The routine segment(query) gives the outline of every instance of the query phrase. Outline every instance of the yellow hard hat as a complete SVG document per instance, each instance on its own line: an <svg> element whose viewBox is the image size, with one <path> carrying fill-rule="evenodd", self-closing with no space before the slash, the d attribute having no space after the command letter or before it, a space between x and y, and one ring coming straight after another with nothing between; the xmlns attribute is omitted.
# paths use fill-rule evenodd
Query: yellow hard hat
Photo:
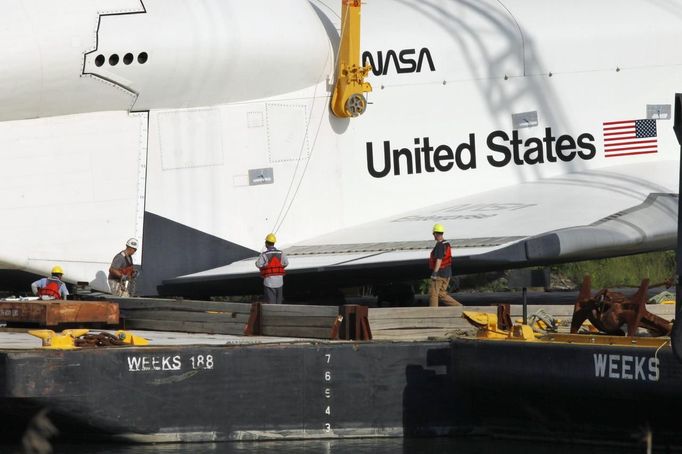
<svg viewBox="0 0 682 454"><path fill-rule="evenodd" d="M266 236L265 240L266 242L273 243L273 244L276 243L276 237L274 233L270 233Z"/></svg>
<svg viewBox="0 0 682 454"><path fill-rule="evenodd" d="M53 267L51 271L51 274L61 274L63 275L64 273L63 269L58 265L57 265Z"/></svg>
<svg viewBox="0 0 682 454"><path fill-rule="evenodd" d="M433 233L444 233L444 229L443 225L436 223L438 224L434 224L433 229Z"/></svg>

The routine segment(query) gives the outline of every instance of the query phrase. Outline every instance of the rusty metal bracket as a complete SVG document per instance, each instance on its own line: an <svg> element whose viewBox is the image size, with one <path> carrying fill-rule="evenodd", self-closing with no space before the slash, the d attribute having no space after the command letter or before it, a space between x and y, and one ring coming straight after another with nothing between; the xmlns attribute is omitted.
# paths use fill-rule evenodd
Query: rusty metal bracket
<svg viewBox="0 0 682 454"><path fill-rule="evenodd" d="M571 333L576 334L585 320L589 320L595 328L604 333L612 335L623 335L623 327L627 324L627 336L635 336L639 327L645 328L655 336L669 335L673 325L661 317L647 311L646 306L649 279L644 279L636 293L629 300L624 294L603 289L591 296L591 277L586 275L574 307L574 312L571 323Z"/></svg>
<svg viewBox="0 0 682 454"><path fill-rule="evenodd" d="M337 315L332 325L331 333L330 335L330 339L334 340L339 339L339 332L344 318L345 317L341 315Z"/></svg>
<svg viewBox="0 0 682 454"><path fill-rule="evenodd" d="M368 318L368 309L366 306L354 305L344 305L340 308L343 316L343 320L341 328L342 334L342 339L349 340L372 340L372 335L370 325Z"/></svg>
<svg viewBox="0 0 682 454"><path fill-rule="evenodd" d="M247 336L261 335L261 327L262 303L256 302L257 303L252 303L250 313L249 319L244 329L244 335Z"/></svg>
<svg viewBox="0 0 682 454"><path fill-rule="evenodd" d="M512 329L513 324L511 319L510 304L499 304L497 307L497 313L498 327L500 330L509 331Z"/></svg>

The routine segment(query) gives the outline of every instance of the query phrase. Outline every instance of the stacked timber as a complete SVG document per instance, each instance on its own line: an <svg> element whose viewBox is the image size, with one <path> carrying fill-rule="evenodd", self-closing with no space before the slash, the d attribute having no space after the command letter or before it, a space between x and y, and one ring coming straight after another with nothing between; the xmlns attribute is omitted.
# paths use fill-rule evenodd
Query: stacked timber
<svg viewBox="0 0 682 454"><path fill-rule="evenodd" d="M144 298L111 298L119 304L122 324L125 329L237 335L261 335L287 337L331 339L337 339L341 320L338 306L279 305L187 300Z"/></svg>
<svg viewBox="0 0 682 454"><path fill-rule="evenodd" d="M260 304L260 329L257 333L263 335L289 337L299 337L325 339L339 339L339 329L342 319L339 315L339 306L287 305Z"/></svg>
<svg viewBox="0 0 682 454"><path fill-rule="evenodd" d="M461 334L465 330L470 330L471 325L461 317L462 307L441 307L437 308L425 307L397 307L395 308L368 308L368 317L373 339L378 340L426 340L432 338L444 338L456 334ZM485 307L485 311L495 312L496 308Z"/></svg>
<svg viewBox="0 0 682 454"><path fill-rule="evenodd" d="M252 305L247 303L241 303L187 300L140 298L111 298L119 304L122 323L124 329L131 329L161 331L173 331L197 333L243 335L248 324L251 312Z"/></svg>

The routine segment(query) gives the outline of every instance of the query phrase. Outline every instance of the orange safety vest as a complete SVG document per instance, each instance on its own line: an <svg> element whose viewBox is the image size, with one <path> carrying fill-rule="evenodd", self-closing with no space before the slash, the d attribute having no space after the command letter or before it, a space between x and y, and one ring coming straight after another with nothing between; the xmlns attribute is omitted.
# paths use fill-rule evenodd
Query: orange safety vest
<svg viewBox="0 0 682 454"><path fill-rule="evenodd" d="M40 296L48 296L52 297L56 299L61 299L61 291L60 291L62 283L60 280L56 280L47 278L47 282L46 286L39 289L37 295Z"/></svg>
<svg viewBox="0 0 682 454"><path fill-rule="evenodd" d="M285 270L281 262L282 252L278 250L274 249L265 252L267 260L266 264L260 269L260 273L263 278L271 276L276 276L285 275Z"/></svg>
<svg viewBox="0 0 682 454"><path fill-rule="evenodd" d="M132 257L124 254L125 250L116 255L123 254L126 265L125 267L119 269L122 275L120 278L109 272L108 279L116 280L120 280L124 277L128 277L128 278L132 277L134 270Z"/></svg>
<svg viewBox="0 0 682 454"><path fill-rule="evenodd" d="M443 241L444 247L445 245L444 255L442 259L440 269L444 269L451 266L452 261L451 250L451 245L447 241ZM435 256L435 247L431 252L429 260L429 269L434 270L437 259Z"/></svg>

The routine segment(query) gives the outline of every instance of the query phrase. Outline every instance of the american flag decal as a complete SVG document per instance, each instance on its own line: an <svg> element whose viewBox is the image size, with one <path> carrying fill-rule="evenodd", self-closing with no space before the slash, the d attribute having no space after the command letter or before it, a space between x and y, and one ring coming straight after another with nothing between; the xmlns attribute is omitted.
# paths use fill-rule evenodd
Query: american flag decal
<svg viewBox="0 0 682 454"><path fill-rule="evenodd" d="M636 120L605 122L603 124L604 148L606 157L626 156L653 153L657 153L657 133L656 120L652 119L645 119L641 120Z"/></svg>

